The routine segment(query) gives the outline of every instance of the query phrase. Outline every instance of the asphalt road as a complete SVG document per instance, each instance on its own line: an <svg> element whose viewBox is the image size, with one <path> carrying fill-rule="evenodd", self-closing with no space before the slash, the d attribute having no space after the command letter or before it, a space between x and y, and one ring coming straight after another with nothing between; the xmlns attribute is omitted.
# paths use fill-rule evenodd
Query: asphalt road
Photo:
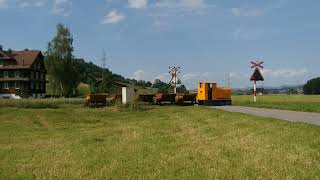
<svg viewBox="0 0 320 180"><path fill-rule="evenodd" d="M252 107L232 106L216 106L214 108L226 111L233 112L237 112L247 114L264 117L268 117L278 119L285 120L293 122L302 122L316 125L320 126L320 113L299 112L295 111L281 110L274 109L256 108Z"/></svg>

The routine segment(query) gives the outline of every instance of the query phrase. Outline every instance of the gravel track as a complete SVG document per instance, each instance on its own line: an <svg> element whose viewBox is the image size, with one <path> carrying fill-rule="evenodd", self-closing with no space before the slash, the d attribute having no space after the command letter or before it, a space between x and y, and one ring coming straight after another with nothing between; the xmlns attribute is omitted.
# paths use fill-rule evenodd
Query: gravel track
<svg viewBox="0 0 320 180"><path fill-rule="evenodd" d="M247 114L264 117L268 117L278 119L285 120L293 122L302 122L310 124L312 124L320 126L320 113L301 112L284 110L273 109L257 108L252 107L234 106L215 106L217 107L213 107L213 108L231 112L237 112Z"/></svg>

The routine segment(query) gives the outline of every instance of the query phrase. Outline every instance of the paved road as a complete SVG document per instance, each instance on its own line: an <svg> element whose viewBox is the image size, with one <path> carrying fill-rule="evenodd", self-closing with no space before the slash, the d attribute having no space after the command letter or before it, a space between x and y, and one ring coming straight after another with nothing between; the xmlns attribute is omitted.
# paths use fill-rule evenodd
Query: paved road
<svg viewBox="0 0 320 180"><path fill-rule="evenodd" d="M311 124L318 125L320 126L320 113L299 112L294 111L282 110L271 109L257 108L250 107L234 106L216 106L218 107L214 107L214 108L231 112L236 112L248 114L257 116L268 117L285 120L293 122L302 122Z"/></svg>

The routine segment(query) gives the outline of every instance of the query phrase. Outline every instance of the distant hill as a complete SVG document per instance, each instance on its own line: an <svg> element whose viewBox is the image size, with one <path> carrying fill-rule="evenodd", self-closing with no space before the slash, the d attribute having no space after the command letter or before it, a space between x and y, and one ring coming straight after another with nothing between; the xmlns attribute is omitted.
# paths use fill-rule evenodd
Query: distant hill
<svg viewBox="0 0 320 180"><path fill-rule="evenodd" d="M139 89L143 89L146 87L153 92L157 90L150 88L153 84L150 82L142 81L138 81L134 79L132 79L126 78L118 74L114 73L108 69L107 68L103 68L97 65L92 62L88 62L83 59L73 59L74 63L73 63L79 71L80 72L80 82L81 82L78 87L78 96L82 96L89 93L97 93L107 90L101 90L101 87L99 90L99 87L101 83L105 78L109 82L108 85L109 90L115 89L115 84L110 82L120 82L125 84L139 87ZM55 94L52 94L52 91L49 83L47 83L47 95L51 95L58 96L62 93L59 92L55 92Z"/></svg>
<svg viewBox="0 0 320 180"><path fill-rule="evenodd" d="M80 70L81 74L81 82L85 83L86 84L92 84L102 79L103 75L110 77L112 80L113 81L121 82L124 83L132 85L136 85L138 84L143 86L143 85L148 82L142 81L138 81L134 79L130 79L114 73L107 68L103 68L91 62L87 62L83 59L77 59L73 60L75 61L77 65Z"/></svg>
<svg viewBox="0 0 320 180"><path fill-rule="evenodd" d="M89 93L103 93L114 94L117 87L122 83L126 85L133 86L138 90L138 94L154 94L158 92L171 92L172 88L170 84L160 81L162 80L156 79L153 83L148 81L138 80L140 81L134 79L126 78L118 74L114 73L107 68L103 68L97 65L92 62L88 62L83 59L73 59L73 63L80 73L80 83L77 89L77 95L82 96ZM50 83L47 83L47 95L49 96L53 95L54 96L60 96L61 92L55 92L55 94L51 94L53 93L50 86ZM183 93L187 92L186 88L183 84L177 90L178 92Z"/></svg>

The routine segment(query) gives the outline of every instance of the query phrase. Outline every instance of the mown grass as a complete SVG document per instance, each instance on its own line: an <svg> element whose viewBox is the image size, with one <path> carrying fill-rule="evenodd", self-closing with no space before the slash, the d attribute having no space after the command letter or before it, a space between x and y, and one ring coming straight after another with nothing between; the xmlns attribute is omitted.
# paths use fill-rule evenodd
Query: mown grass
<svg viewBox="0 0 320 180"><path fill-rule="evenodd" d="M55 108L61 108L70 105L83 105L85 100L80 98L79 99L75 98L60 98L54 99L48 98L50 99L22 99L18 100L8 99L0 99L0 108L12 108L31 109L36 109Z"/></svg>
<svg viewBox="0 0 320 180"><path fill-rule="evenodd" d="M115 112L113 107L94 109L69 107L57 109L0 109L0 179L143 179L276 179L320 179L320 134L319 127L310 125L263 118L199 107L179 107L173 106L155 107L149 110L134 112Z"/></svg>
<svg viewBox="0 0 320 180"><path fill-rule="evenodd" d="M316 95L311 96L301 95L268 95L258 96L257 99L258 99L256 103L253 102L253 97L244 95L234 96L232 97L233 103L234 105L245 106L264 108L279 109L310 112L320 112L320 96L314 96Z"/></svg>

